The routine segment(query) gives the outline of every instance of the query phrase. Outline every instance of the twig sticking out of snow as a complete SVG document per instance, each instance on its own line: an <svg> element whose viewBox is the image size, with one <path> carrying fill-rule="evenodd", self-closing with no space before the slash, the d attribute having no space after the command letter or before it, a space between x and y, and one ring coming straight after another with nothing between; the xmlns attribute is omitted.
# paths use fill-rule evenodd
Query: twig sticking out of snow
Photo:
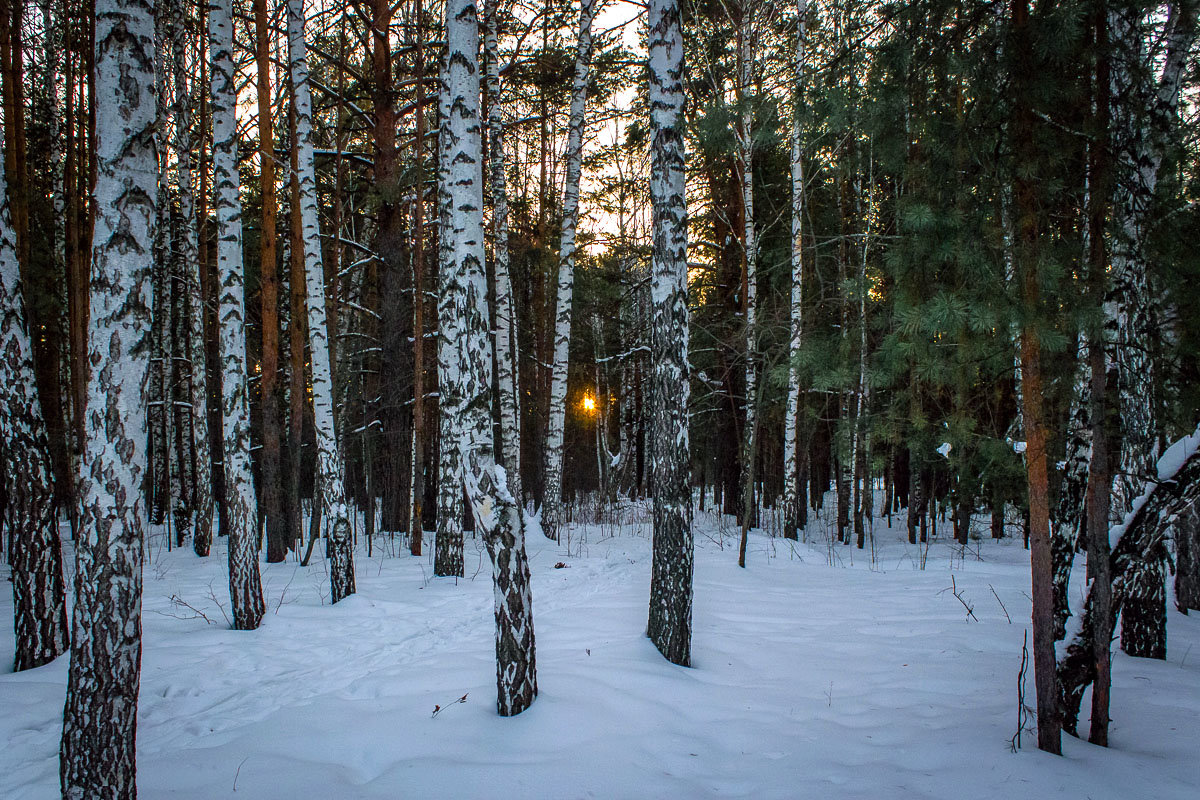
<svg viewBox="0 0 1200 800"><path fill-rule="evenodd" d="M996 592L993 586L989 582L989 588L992 592L994 596L997 600L1003 611L1009 624L1013 624L1011 618L1004 604Z"/></svg>
<svg viewBox="0 0 1200 800"><path fill-rule="evenodd" d="M464 704L466 701L469 693L465 693L463 696L452 702L447 704L447 706L457 704ZM435 707L430 718L436 717L439 713L443 711L445 707L435 704Z"/></svg>
<svg viewBox="0 0 1200 800"><path fill-rule="evenodd" d="M948 590L952 592L953 596L960 601L967 613L967 620L973 619L978 622L978 619L973 611L973 606L966 601L962 595L957 589L955 579L952 573L952 586L942 590L939 594L943 593Z"/></svg>

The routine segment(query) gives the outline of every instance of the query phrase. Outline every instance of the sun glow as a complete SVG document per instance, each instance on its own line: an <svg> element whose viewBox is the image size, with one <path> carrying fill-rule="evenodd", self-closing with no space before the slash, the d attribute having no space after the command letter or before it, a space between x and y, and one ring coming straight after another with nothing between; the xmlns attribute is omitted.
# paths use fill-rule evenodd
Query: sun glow
<svg viewBox="0 0 1200 800"><path fill-rule="evenodd" d="M587 413L594 413L596 409L596 399L590 395L584 395L581 402L582 409Z"/></svg>

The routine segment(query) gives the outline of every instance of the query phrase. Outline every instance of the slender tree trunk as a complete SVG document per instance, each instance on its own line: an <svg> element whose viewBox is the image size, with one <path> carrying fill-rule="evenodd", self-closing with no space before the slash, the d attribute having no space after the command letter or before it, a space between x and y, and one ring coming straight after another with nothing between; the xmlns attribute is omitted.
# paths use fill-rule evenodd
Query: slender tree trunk
<svg viewBox="0 0 1200 800"><path fill-rule="evenodd" d="M553 358L545 451L545 472L542 526L546 536L557 541L565 519L562 498L563 451L572 310L577 227L586 100L592 49L591 29L597 0L580 0L579 33L573 83L567 146L565 155L566 173L563 192L562 225L558 259Z"/></svg>
<svg viewBox="0 0 1200 800"><path fill-rule="evenodd" d="M333 382L330 363L330 346L327 337L325 298L312 138L312 109L305 37L303 0L288 0L289 58L296 123L296 142L300 191L300 212L303 237L314 417L317 445L317 469L320 484L322 512L326 519L332 598L333 604L356 591L349 512L346 502L343 466L334 427Z"/></svg>
<svg viewBox="0 0 1200 800"><path fill-rule="evenodd" d="M221 374L219 362L219 329L215 305L216 289L209 258L208 231L209 162L207 153L209 125L209 82L207 48L203 44L199 49L200 74L198 87L200 115L197 137L199 141L199 175L196 269L197 298L193 308L192 331L202 333L199 342L193 342L193 380L199 376L202 364L204 379L193 387L198 418L204 418L204 427L196 431L197 445L198 475L208 479L203 482L208 488L209 503L198 507L193 543L194 552L201 557L207 557L211 550L213 506L217 505L218 527L223 532L226 528L226 505L224 499L224 471L216 469L215 461L223 449L223 428L219 405ZM207 22L207 6L202 6L202 21ZM215 396L217 403L210 402Z"/></svg>
<svg viewBox="0 0 1200 800"><path fill-rule="evenodd" d="M10 541L16 646L14 670L19 671L49 663L67 649L67 628L64 580L48 437L38 397L33 364L33 350L24 308L19 266L4 176L0 173L0 434L3 471L2 481L6 499L4 510Z"/></svg>
<svg viewBox="0 0 1200 800"><path fill-rule="evenodd" d="M495 278L496 324L494 340L500 408L501 452L509 489L523 517L524 511L521 471L520 400L517 366L516 313L510 274L508 205L505 166L505 135L500 96L499 62L497 50L498 28L498 0L488 0L485 10L486 32L484 42L487 82L490 171L490 184L492 199L493 253Z"/></svg>
<svg viewBox="0 0 1200 800"><path fill-rule="evenodd" d="M420 0L415 0L412 12L416 26L415 49L415 72L417 83L415 110L415 136L413 150L414 171L413 214L413 329L414 333L413 356L414 393L410 471L409 515L410 553L416 556L423 555L424 516L423 511L425 458L427 434L425 396L425 248L425 183L424 179L425 125L425 78L424 35L425 31Z"/></svg>
<svg viewBox="0 0 1200 800"><path fill-rule="evenodd" d="M176 239L179 260L184 276L187 305L187 355L189 374L187 382L192 458L191 530L194 548L198 554L207 553L212 533L213 510L211 461L207 404L207 375L204 342L204 301L201 285L201 271L205 266L198 254L198 231L193 189L191 101L192 97L188 81L185 55L189 29L186 3L175 2L176 21L173 30L173 79L176 98L175 115L175 150L179 188L179 212L182 229ZM205 87L201 85L199 94L203 96Z"/></svg>
<svg viewBox="0 0 1200 800"><path fill-rule="evenodd" d="M450 184L451 178L450 152L451 144L450 116L451 110L446 65L440 74L438 158L438 255L439 263L438 286L438 406L439 416L437 517L434 571L439 576L463 576L463 500L459 447L463 424L454 411L462 401L455 393L459 390L456 377L462 370L457 343L461 333L451 300L453 293L452 259L455 243L455 232L452 228Z"/></svg>
<svg viewBox="0 0 1200 800"><path fill-rule="evenodd" d="M798 21L795 58L793 69L794 95L792 114L791 149L791 271L790 330L788 352L788 390L786 404L784 443L784 536L791 539L798 538L804 499L801 495L799 460L797 456L797 430L801 391L799 370L797 361L802 344L803 329L804 276L803 243L804 186L802 112L804 105L804 74L807 0L799 0L797 15Z"/></svg>
<svg viewBox="0 0 1200 800"><path fill-rule="evenodd" d="M738 98L742 108L738 134L740 183L743 217L743 235L742 312L745 323L745 343L746 349L743 442L742 526L739 553L739 566L744 567L749 528L756 524L757 508L755 489L758 406L757 369L757 244L754 207L753 131L754 115L750 95L753 90L754 62L754 0L743 0L738 35L738 59L739 73Z"/></svg>
<svg viewBox="0 0 1200 800"><path fill-rule="evenodd" d="M71 652L60 755L60 779L63 798L136 798L135 751L137 700L140 680L142 569L145 510L140 487L145 474L145 407L146 351L140 346L149 329L151 252L156 219L155 84L154 6L130 0L96 0L94 80L97 100L97 129L105 134L97 139L97 212L93 248L88 349L92 368L88 386L85 459L79 480L86 523L76 543L76 571Z"/></svg>
<svg viewBox="0 0 1200 800"><path fill-rule="evenodd" d="M687 221L683 132L683 41L679 3L674 0L650 0L648 11L648 42L651 160L650 187L654 247L651 266L652 457L653 517L653 557L648 629L649 638L670 662L690 666L693 564L688 436L688 397Z"/></svg>
<svg viewBox="0 0 1200 800"><path fill-rule="evenodd" d="M297 175L297 157L294 106L289 106L290 170L289 189L289 246L288 250L290 307L289 342L289 411L288 494L292 501L289 511L293 539L298 549L303 537L303 523L301 486L304 440L304 423L308 405L305 351L308 340L305 281L306 275L302 243L303 233L299 211L299 183ZM318 528L313 524L302 565L306 565L314 546ZM319 519L320 509L316 491L313 492L312 521Z"/></svg>
<svg viewBox="0 0 1200 800"><path fill-rule="evenodd" d="M485 539L492 562L495 600L498 712L503 716L519 715L537 696L535 646L529 573L521 514L507 488L505 472L495 460L491 416L493 401L491 359L477 357L488 350L487 284L484 264L482 154L479 110L480 84L478 65L479 35L476 8L472 0L450 0L447 5L448 68L446 81L450 107L449 193L453 233L452 264L441 305L450 307L459 327L454 341L460 368L449 376L455 390L447 393L457 401L448 411L462 420L463 433L458 442L462 485L466 487L477 529Z"/></svg>
<svg viewBox="0 0 1200 800"><path fill-rule="evenodd" d="M1021 334L1021 367L1024 384L1023 419L1027 444L1026 461L1030 517L1030 541L1032 553L1033 651L1039 749L1061 755L1060 737L1062 721L1055 667L1053 611L1053 570L1049 524L1047 435L1044 422L1040 336L1034 323L1027 322ZM1016 215L1016 248L1023 303L1029 315L1044 314L1040 293L1039 263L1040 228L1038 190L1029 168L1038 162L1032 88L1037 63L1034 56L1033 32L1026 0L1012 0L1013 89L1016 102L1011 126L1014 157L1027 168L1018 171L1013 190Z"/></svg>
<svg viewBox="0 0 1200 800"><path fill-rule="evenodd" d="M238 170L235 81L233 62L232 0L209 0L208 31L212 70L213 166L216 193L217 247L221 341L222 380L224 501L229 519L228 538L229 581L234 628L251 631L259 626L264 609L258 561L256 496L252 485L244 290L241 207Z"/></svg>
<svg viewBox="0 0 1200 800"><path fill-rule="evenodd" d="M262 356L259 383L262 420L262 447L260 455L262 513L266 532L266 560L270 563L283 562L289 549L291 534L283 506L281 467L282 421L277 385L279 372L279 283L276 241L277 204L270 60L271 31L267 0L254 0L255 39L261 202L260 275Z"/></svg>

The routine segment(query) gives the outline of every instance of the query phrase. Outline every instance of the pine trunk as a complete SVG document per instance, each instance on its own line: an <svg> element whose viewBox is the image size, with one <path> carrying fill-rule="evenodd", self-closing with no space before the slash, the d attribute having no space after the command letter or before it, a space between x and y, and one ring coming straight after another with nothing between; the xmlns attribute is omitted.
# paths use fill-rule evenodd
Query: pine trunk
<svg viewBox="0 0 1200 800"><path fill-rule="evenodd" d="M1053 565L1050 540L1047 437L1043 409L1040 336L1035 324L1027 323L1021 334L1021 367L1023 383L1023 422L1027 444L1026 463L1030 520L1030 542L1032 553L1033 653L1039 749L1061 755L1061 714L1055 670ZM1032 166L1038 162L1034 111L1030 103L1035 66L1033 29L1026 0L1013 0L1012 25L1014 89L1017 98L1011 132L1014 156L1019 161ZM1013 189L1017 223L1015 242L1016 262L1021 288L1021 298L1028 314L1045 313L1041 302L1039 268L1041 231L1038 189L1032 174L1018 172Z"/></svg>
<svg viewBox="0 0 1200 800"><path fill-rule="evenodd" d="M261 311L261 366L259 382L262 423L262 446L260 454L262 514L266 533L266 559L269 564L285 560L293 536L283 505L281 466L282 418L278 392L280 323L279 318L279 280L276 241L277 202L271 81L270 48L272 36L266 0L254 0L255 44L261 200L260 275Z"/></svg>

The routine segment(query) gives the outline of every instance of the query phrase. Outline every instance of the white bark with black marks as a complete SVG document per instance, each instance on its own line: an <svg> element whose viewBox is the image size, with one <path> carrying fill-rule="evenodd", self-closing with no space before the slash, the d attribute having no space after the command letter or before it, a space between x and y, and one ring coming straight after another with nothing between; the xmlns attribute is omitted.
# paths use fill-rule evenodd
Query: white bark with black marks
<svg viewBox="0 0 1200 800"><path fill-rule="evenodd" d="M301 222L303 237L315 436L317 448L317 474L330 563L331 597L333 604L356 591L349 510L346 502L343 467L335 429L333 385L325 306L326 302L315 179L314 147L312 141L312 105L304 27L305 23L303 0L288 0L288 51L294 106Z"/></svg>
<svg viewBox="0 0 1200 800"><path fill-rule="evenodd" d="M485 9L485 26L484 45L488 101L489 167L492 202L493 254L496 307L495 313L496 327L494 341L500 407L501 455L507 473L509 489L517 503L519 512L524 513L521 471L520 397L516 364L518 360L515 308L510 274L508 205L505 166L505 133L501 106L498 49L498 0L489 0Z"/></svg>
<svg viewBox="0 0 1200 800"><path fill-rule="evenodd" d="M446 8L448 52L446 77L449 111L447 144L449 212L453 241L440 304L458 324L455 338L443 337L458 354L442 388L451 404L442 411L461 421L461 434L457 442L461 485L465 488L478 533L484 538L493 566L495 604L498 711L503 717L518 714L530 705L537 695L535 648L529 566L526 555L522 517L508 489L505 470L495 460L492 426L492 372L490 359L478 357L489 350L489 335L483 223L482 136L480 115L479 36L477 10L473 0L450 0Z"/></svg>
<svg viewBox="0 0 1200 800"><path fill-rule="evenodd" d="M690 465L688 419L689 395L687 276L687 221L683 129L683 41L678 0L650 0L648 9L649 81L651 158L650 187L653 239L650 285L651 297L651 489L653 496L653 560L647 635L669 661L684 666L690 665L694 544L691 523Z"/></svg>
<svg viewBox="0 0 1200 800"><path fill-rule="evenodd" d="M794 95L792 117L790 173L792 198L791 213L791 281L788 359L788 387L784 436L784 535L788 538L799 538L800 504L805 501L800 495L799 461L796 454L798 417L801 392L799 369L797 361L803 338L804 267L803 254L803 236L804 190L802 113L804 87L803 74L805 51L807 0L800 0L797 12L798 25L794 67Z"/></svg>
<svg viewBox="0 0 1200 800"><path fill-rule="evenodd" d="M460 401L456 376L460 370L460 352L457 346L460 330L457 312L452 303L452 257L455 233L451 225L450 166L451 131L449 126L450 106L446 67L443 63L440 78L439 105L438 169L439 280L437 337L438 345L438 387L439 427L437 512L435 542L434 573L440 576L463 576L463 495L460 475L459 446L463 422L452 411Z"/></svg>
<svg viewBox="0 0 1200 800"><path fill-rule="evenodd" d="M150 319L150 285L156 217L155 58L153 0L97 0L95 17L96 211L90 278L90 320L86 353L90 368L84 418L85 440L79 490L83 519L76 544L75 603L72 616L72 642L60 753L60 778L63 798L136 798L135 740L141 652L141 613L145 512L142 484L146 474L146 388Z"/></svg>
<svg viewBox="0 0 1200 800"><path fill-rule="evenodd" d="M232 52L233 43L232 0L209 0L208 32L211 64L211 80L214 200L217 231L218 313L221 345L225 502L229 521L228 542L229 581L234 628L251 631L259 626L264 609L257 550L257 502L252 481L244 291L240 178L238 170L235 79Z"/></svg>
<svg viewBox="0 0 1200 800"><path fill-rule="evenodd" d="M558 262L554 346L545 448L543 513L541 518L543 531L547 537L557 540L565 518L562 500L562 485L566 402L580 184L586 101L592 50L591 28L595 11L596 0L581 0L579 29L565 158L566 170L563 193L563 213Z"/></svg>
<svg viewBox="0 0 1200 800"><path fill-rule="evenodd" d="M15 672L39 666L58 658L67 648L66 601L48 434L37 392L33 361L33 346L26 317L15 238L0 151L0 471L7 502L4 522L11 538L11 576L14 604Z"/></svg>

